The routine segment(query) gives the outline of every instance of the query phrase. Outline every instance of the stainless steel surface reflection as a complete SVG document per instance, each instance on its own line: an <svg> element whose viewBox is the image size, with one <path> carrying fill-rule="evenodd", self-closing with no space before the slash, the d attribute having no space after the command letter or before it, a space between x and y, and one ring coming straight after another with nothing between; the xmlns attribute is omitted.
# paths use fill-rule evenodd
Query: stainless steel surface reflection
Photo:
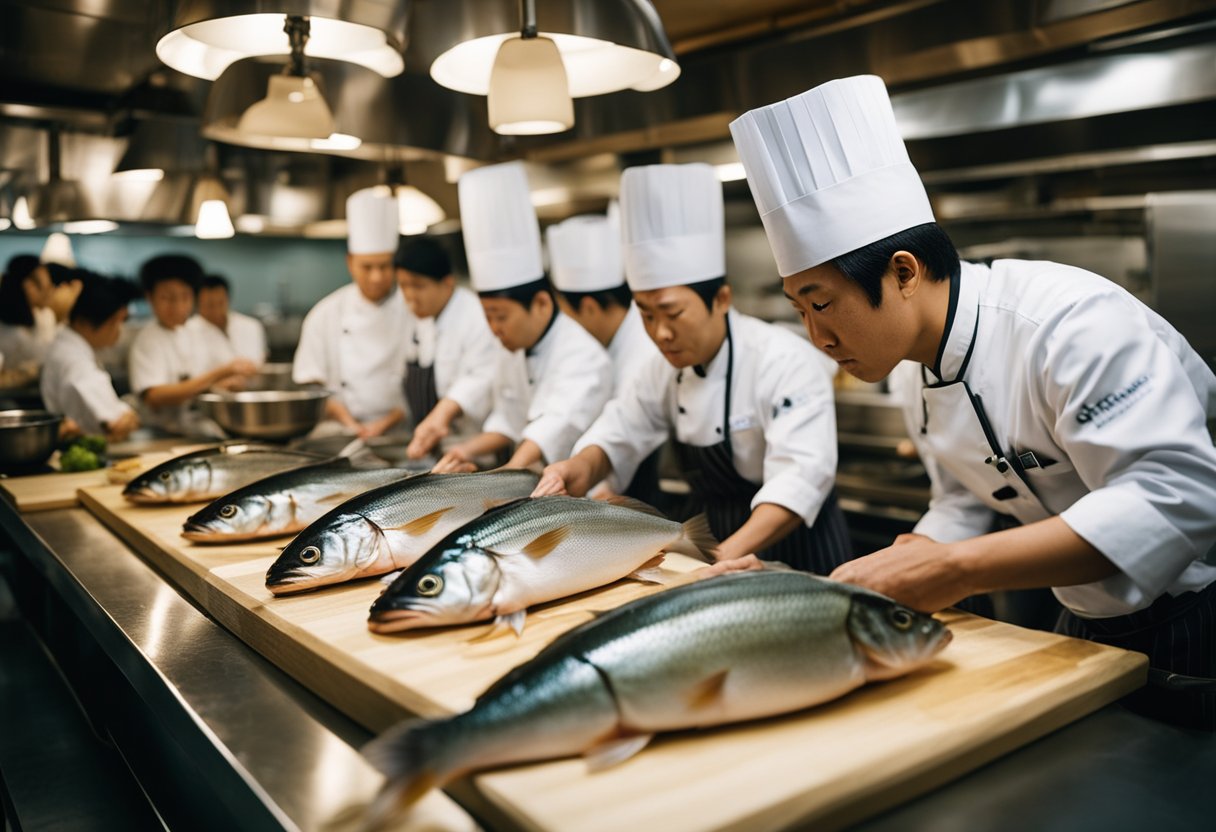
<svg viewBox="0 0 1216 832"><path fill-rule="evenodd" d="M370 738L369 733L320 700L240 642L193 605L81 508L20 516L5 502L0 508L0 523L38 571L62 597L185 752L193 757L215 793L221 795L246 828L356 829L363 807L383 781L355 750ZM435 792L405 829L475 830L472 820L444 796Z"/></svg>

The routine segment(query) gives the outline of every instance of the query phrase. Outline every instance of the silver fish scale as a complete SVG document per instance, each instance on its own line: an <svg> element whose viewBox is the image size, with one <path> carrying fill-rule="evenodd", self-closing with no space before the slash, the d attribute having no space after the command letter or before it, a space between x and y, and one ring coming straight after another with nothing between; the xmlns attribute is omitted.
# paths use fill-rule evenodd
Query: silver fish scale
<svg viewBox="0 0 1216 832"><path fill-rule="evenodd" d="M669 540L677 538L681 533L681 524L629 508L595 500L562 496L555 496L528 500L491 516L465 529L474 545L493 551L517 551L538 537L563 525L573 525L573 533L585 538L618 533L626 521L634 531L656 530Z"/></svg>
<svg viewBox="0 0 1216 832"><path fill-rule="evenodd" d="M380 526L387 529L419 518L419 502L429 511L452 505L462 507L480 500L511 499L528 496L538 480L537 475L524 469L463 474L425 474L381 487L342 505L343 512L360 514Z"/></svg>

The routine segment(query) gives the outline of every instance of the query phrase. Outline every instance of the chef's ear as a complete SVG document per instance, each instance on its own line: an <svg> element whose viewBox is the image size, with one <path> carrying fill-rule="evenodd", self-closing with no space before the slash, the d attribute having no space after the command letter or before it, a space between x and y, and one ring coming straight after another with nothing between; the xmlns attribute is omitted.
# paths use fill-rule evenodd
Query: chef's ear
<svg viewBox="0 0 1216 832"><path fill-rule="evenodd" d="M894 274L899 292L905 298L909 298L916 293L922 281L927 277L924 264L914 255L905 250L899 250L893 254L890 260L889 271Z"/></svg>
<svg viewBox="0 0 1216 832"><path fill-rule="evenodd" d="M720 308L725 311L730 309L733 297L731 285L724 283L717 291L714 297L714 311Z"/></svg>

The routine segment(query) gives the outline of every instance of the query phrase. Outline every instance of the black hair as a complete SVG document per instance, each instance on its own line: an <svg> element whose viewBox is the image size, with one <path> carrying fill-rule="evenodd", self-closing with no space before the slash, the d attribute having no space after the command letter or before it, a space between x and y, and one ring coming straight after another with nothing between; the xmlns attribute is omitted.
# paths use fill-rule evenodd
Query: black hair
<svg viewBox="0 0 1216 832"><path fill-rule="evenodd" d="M8 262L4 273L6 277L16 277L19 281L25 279L41 264L38 256L30 254L19 254L11 257Z"/></svg>
<svg viewBox="0 0 1216 832"><path fill-rule="evenodd" d="M499 290L478 292L480 298L487 299L505 299L514 301L528 310L537 295L544 293L553 300L553 292L547 277L543 276L539 279L519 286L510 287Z"/></svg>
<svg viewBox="0 0 1216 832"><path fill-rule="evenodd" d="M394 266L437 281L452 274L451 259L446 249L437 241L431 237L420 237L404 238L394 257Z"/></svg>
<svg viewBox="0 0 1216 832"><path fill-rule="evenodd" d="M713 307L713 303L719 291L726 283L725 276L686 285L691 289L702 299L708 310L712 312Z"/></svg>
<svg viewBox="0 0 1216 832"><path fill-rule="evenodd" d="M204 272L198 261L187 255L169 254L152 257L141 266L139 280L145 292L150 294L158 284L170 280L179 280L185 282L196 293L204 278Z"/></svg>
<svg viewBox="0 0 1216 832"><path fill-rule="evenodd" d="M59 263L48 263L43 265L46 269L52 285L62 285L77 280L83 279L81 275L82 270L64 265Z"/></svg>
<svg viewBox="0 0 1216 832"><path fill-rule="evenodd" d="M930 280L937 281L957 278L961 268L958 253L946 232L937 223L927 223L910 228L835 258L830 262L846 277L858 285L866 294L872 307L879 308L882 298L882 279L894 254L901 250L908 251L922 261L928 270Z"/></svg>
<svg viewBox="0 0 1216 832"><path fill-rule="evenodd" d="M32 267L25 258L29 255L20 255L9 260L8 270L0 284L0 322L13 326L32 327L35 323L32 310L24 291L24 283L31 277L40 264L37 257L33 257Z"/></svg>
<svg viewBox="0 0 1216 832"><path fill-rule="evenodd" d="M209 289L222 288L226 294L231 295L231 290L229 281L223 276L218 274L208 274L203 278L198 287L200 289Z"/></svg>
<svg viewBox="0 0 1216 832"><path fill-rule="evenodd" d="M74 270L74 279L82 280L82 289L70 312L69 319L72 323L83 321L95 327L101 326L115 314L139 297L140 289L136 284L128 280L100 275L82 270Z"/></svg>
<svg viewBox="0 0 1216 832"><path fill-rule="evenodd" d="M559 291L560 295L577 311L580 307L584 298L591 298L603 309L607 309L613 305L628 309L632 301L632 293L626 283L620 286L600 291L584 292Z"/></svg>

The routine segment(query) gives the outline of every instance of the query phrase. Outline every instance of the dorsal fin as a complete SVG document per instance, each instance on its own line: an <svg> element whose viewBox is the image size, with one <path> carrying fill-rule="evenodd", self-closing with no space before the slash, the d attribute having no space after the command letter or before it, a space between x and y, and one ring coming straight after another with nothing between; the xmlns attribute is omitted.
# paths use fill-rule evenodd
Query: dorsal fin
<svg viewBox="0 0 1216 832"><path fill-rule="evenodd" d="M658 509L640 500L622 495L615 495L604 500L613 505L631 509L646 514L664 519L668 519L665 514Z"/></svg>

